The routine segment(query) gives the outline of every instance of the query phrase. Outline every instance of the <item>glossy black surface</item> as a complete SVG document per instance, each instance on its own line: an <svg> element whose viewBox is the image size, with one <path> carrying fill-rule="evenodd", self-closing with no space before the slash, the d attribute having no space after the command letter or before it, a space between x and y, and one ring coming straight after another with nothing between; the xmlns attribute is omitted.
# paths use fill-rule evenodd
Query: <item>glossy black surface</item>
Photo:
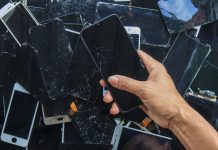
<svg viewBox="0 0 218 150"><path fill-rule="evenodd" d="M70 13L72 14L68 14L64 16L58 17L60 19L65 23L83 23L82 16L78 13Z"/></svg>
<svg viewBox="0 0 218 150"><path fill-rule="evenodd" d="M112 14L117 14L120 18L120 19L124 26L128 26L139 27L141 30L141 44L151 45L155 46L168 47L170 43L170 35L165 27L164 22L162 18L161 13L157 10L146 9L144 8L131 7L124 5L113 4L100 2L97 5L96 16L96 20L99 20Z"/></svg>
<svg viewBox="0 0 218 150"><path fill-rule="evenodd" d="M3 85L0 85L0 129L2 127L5 115L5 109L4 106L5 108L4 104L4 100L3 89Z"/></svg>
<svg viewBox="0 0 218 150"><path fill-rule="evenodd" d="M79 133L75 127L72 123L65 123L64 126L64 131L62 128L62 132L65 132L63 133L62 134L63 143L82 143L80 144L84 143L82 139L79 134Z"/></svg>
<svg viewBox="0 0 218 150"><path fill-rule="evenodd" d="M169 32L172 33L183 31L184 31L193 27L204 24L212 22L218 19L218 1L216 0L159 0L158 3L167 27Z"/></svg>
<svg viewBox="0 0 218 150"><path fill-rule="evenodd" d="M48 6L49 0L27 0L27 5L30 6L41 7L46 8L47 4Z"/></svg>
<svg viewBox="0 0 218 150"><path fill-rule="evenodd" d="M180 33L182 34L179 34L175 42L171 48L169 53L166 58L163 64L164 64L167 70L171 76L177 89L181 95L183 95L189 87L193 80L196 76L203 63L205 59L209 54L211 49L209 45L206 45L200 42L200 40L184 33Z"/></svg>
<svg viewBox="0 0 218 150"><path fill-rule="evenodd" d="M131 149L143 150L148 149L163 150L161 149L171 150L171 140L166 138L160 137L157 135L153 134L153 135L145 133L146 132L140 132L139 130L135 130L130 128L123 128L122 133L121 131L121 136L119 141L118 150Z"/></svg>
<svg viewBox="0 0 218 150"><path fill-rule="evenodd" d="M26 42L30 42L29 35L29 31L30 27L35 26L36 24L36 23L30 15L25 7L21 4L20 4L16 6L15 9L12 10L4 16L3 15L2 20L5 24L11 31L13 35L14 35L17 40L16 42L21 46L22 44Z"/></svg>
<svg viewBox="0 0 218 150"><path fill-rule="evenodd" d="M79 100L77 101L75 101L78 111L72 118L72 122L75 126L79 132L80 135L84 142L85 143L91 143L106 144L110 144L113 134L115 126L115 123L109 114L110 113L106 113L96 105L94 105L91 103Z"/></svg>
<svg viewBox="0 0 218 150"><path fill-rule="evenodd" d="M159 8L157 2L157 0L131 0L131 5L136 7L140 7L153 9L157 9L158 11Z"/></svg>
<svg viewBox="0 0 218 150"><path fill-rule="evenodd" d="M36 51L37 60L41 73L47 92L50 99L53 100L58 99L56 98L62 94L63 94L62 88L65 77L65 75L70 64L72 54L72 50L70 44L70 42L66 31L65 31L63 22L60 20L56 20L31 28L30 33L32 44Z"/></svg>
<svg viewBox="0 0 218 150"><path fill-rule="evenodd" d="M217 87L218 81L218 47L218 23L216 20L216 22L206 25L202 26L200 31L198 37L211 45L212 50L210 54L206 60L198 75L194 81L192 85L192 89L195 91L199 91L197 89L199 88L203 90L210 90L218 94L218 85Z"/></svg>
<svg viewBox="0 0 218 150"><path fill-rule="evenodd" d="M141 104L141 100L134 95L117 89L111 86L108 82L108 77L112 75L123 75L139 80L146 80L147 76L147 71L141 63L138 57L137 53L128 36L125 29L122 25L117 15L112 15L83 30L81 34L82 37L86 46L86 48L96 65L100 70L108 87L112 94L116 102L119 106L121 111L124 112L130 111Z"/></svg>

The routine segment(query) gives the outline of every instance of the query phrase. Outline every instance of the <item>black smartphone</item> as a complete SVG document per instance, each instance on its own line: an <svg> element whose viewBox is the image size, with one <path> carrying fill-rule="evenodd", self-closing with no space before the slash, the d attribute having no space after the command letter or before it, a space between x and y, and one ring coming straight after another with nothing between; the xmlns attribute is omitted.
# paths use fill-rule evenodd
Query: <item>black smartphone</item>
<svg viewBox="0 0 218 150"><path fill-rule="evenodd" d="M185 32L183 32L178 35L163 63L167 70L171 76L177 89L181 95L184 95L198 73L204 61L207 57L211 51L211 47L207 44L197 38L190 35Z"/></svg>
<svg viewBox="0 0 218 150"><path fill-rule="evenodd" d="M108 144L90 144L74 143L62 143L60 144L59 145L59 150L82 150L80 149L85 150L91 150L89 149L96 150L110 150L112 149L112 145Z"/></svg>
<svg viewBox="0 0 218 150"><path fill-rule="evenodd" d="M132 94L118 89L113 87L108 83L107 79L112 75L122 75L127 76L134 79L143 81L147 79L148 74L147 71L141 62L133 45L129 38L127 33L124 27L120 21L118 15L111 15L96 23L84 29L81 33L81 37L86 48L89 54L92 58L94 63L101 73L114 99L121 111L121 112L125 113L137 107L142 103L140 99L136 96Z"/></svg>

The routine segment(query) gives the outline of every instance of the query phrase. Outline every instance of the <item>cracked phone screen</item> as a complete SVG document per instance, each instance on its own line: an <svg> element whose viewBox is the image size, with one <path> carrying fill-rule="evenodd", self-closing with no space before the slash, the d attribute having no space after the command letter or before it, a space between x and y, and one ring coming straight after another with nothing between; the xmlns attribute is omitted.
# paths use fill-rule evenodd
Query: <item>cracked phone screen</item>
<svg viewBox="0 0 218 150"><path fill-rule="evenodd" d="M25 8L23 4L20 4L18 5L4 16L3 15L2 20L6 26L7 26L12 33L11 33L14 37L15 41L21 46L23 43L28 42L30 43L29 35L29 31L30 27L37 25L36 21L34 20L27 10L27 8Z"/></svg>
<svg viewBox="0 0 218 150"><path fill-rule="evenodd" d="M96 3L100 0L62 0L60 1L54 1L50 3L48 9L49 7L50 16L55 17L57 17L65 15L72 13L80 13L85 20L86 22L93 23L95 19Z"/></svg>
<svg viewBox="0 0 218 150"><path fill-rule="evenodd" d="M59 146L59 150L76 150L80 149L87 150L91 149L92 150L110 150L112 149L112 145L108 144L92 144L88 143L90 144L73 143L61 143Z"/></svg>
<svg viewBox="0 0 218 150"><path fill-rule="evenodd" d="M119 17L124 26L132 26L139 27L141 30L141 44L157 46L164 47L169 47L171 37L166 28L165 27L164 22L162 18L161 13L157 10L148 9L129 6L109 3L99 2L97 5L96 16L96 20L99 20L112 14L117 14Z"/></svg>
<svg viewBox="0 0 218 150"><path fill-rule="evenodd" d="M82 37L87 50L95 63L95 64L99 69L108 87L112 94L115 101L118 105L120 109L123 113L135 108L141 104L141 100L136 96L130 93L116 89L109 84L107 80L109 76L117 74L127 76L133 78L137 80L146 80L148 74L146 70L142 64L137 54L136 50L132 44L125 29L122 25L117 15L112 15L90 26L82 31L81 36Z"/></svg>
<svg viewBox="0 0 218 150"><path fill-rule="evenodd" d="M72 51L69 39L67 33L64 28L64 23L60 20L53 20L53 21L37 26L31 28L30 33L31 40L32 44L36 51L36 54L37 60L41 73L48 95L51 100L55 100L63 94L64 94L62 89L64 80L65 79L65 75L70 64L71 59L72 55Z"/></svg>
<svg viewBox="0 0 218 150"><path fill-rule="evenodd" d="M64 93L70 96L73 96L94 103L97 101L101 93L102 88L100 86L99 82L102 78L98 68L96 67L89 54L86 50L84 45L80 37L79 38L75 47L74 52L72 56L71 62L66 74L66 77L64 83Z"/></svg>
<svg viewBox="0 0 218 150"><path fill-rule="evenodd" d="M200 25L212 22L218 19L218 1L216 0L184 0L180 1L176 0L159 0L158 3L159 7L164 19L166 26L167 27L169 32L172 33L184 31Z"/></svg>
<svg viewBox="0 0 218 150"><path fill-rule="evenodd" d="M198 39L189 35L185 33L180 33L169 51L170 51L163 63L173 80L177 89L181 95L184 95L196 76L204 61L210 53L211 49L209 45L204 43Z"/></svg>
<svg viewBox="0 0 218 150"><path fill-rule="evenodd" d="M118 148L117 150L134 149L147 149L164 150L171 150L171 142L172 140L170 138L161 136L160 135L152 134L140 131L135 129L122 127L122 129L120 138Z"/></svg>
<svg viewBox="0 0 218 150"><path fill-rule="evenodd" d="M72 118L72 122L78 130L80 135L84 142L85 143L91 143L106 144L110 144L113 134L115 126L115 123L109 114L107 113L102 112L100 108L98 106L88 102L80 100L75 101L78 111Z"/></svg>

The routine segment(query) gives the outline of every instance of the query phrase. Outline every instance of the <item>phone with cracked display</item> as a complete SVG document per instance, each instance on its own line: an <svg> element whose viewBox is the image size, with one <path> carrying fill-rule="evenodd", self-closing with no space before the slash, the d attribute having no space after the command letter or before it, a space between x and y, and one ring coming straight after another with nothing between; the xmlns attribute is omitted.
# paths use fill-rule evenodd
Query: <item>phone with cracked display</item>
<svg viewBox="0 0 218 150"><path fill-rule="evenodd" d="M172 139L168 137L155 134L152 133L139 130L128 127L120 126L122 125L117 125L115 128L113 136L111 143L113 146L112 150L116 150L133 149L143 150L146 149L165 150L171 150L171 145Z"/></svg>
<svg viewBox="0 0 218 150"><path fill-rule="evenodd" d="M147 79L148 73L144 66L141 62L135 49L132 43L127 34L126 30L120 21L118 15L111 15L82 30L81 34L81 38L85 47L96 67L98 68L102 75L106 84L119 108L122 113L125 113L130 111L141 105L141 100L136 96L132 94L115 88L110 85L107 80L111 75L115 75L117 74L127 76L134 79L144 81Z"/></svg>
<svg viewBox="0 0 218 150"><path fill-rule="evenodd" d="M141 30L139 27L127 26L125 26L125 28L133 44L136 49L140 49L140 44Z"/></svg>
<svg viewBox="0 0 218 150"><path fill-rule="evenodd" d="M13 3L9 3L4 6L0 11L0 17L1 23L5 26L12 36L18 45L20 46L24 43L26 42L30 43L29 32L30 27L35 26L39 24L29 9L23 3L19 2L15 2Z"/></svg>
<svg viewBox="0 0 218 150"><path fill-rule="evenodd" d="M8 143L16 145L22 147L26 147L28 144L35 120L36 114L38 109L39 103L31 94L18 83L15 83L11 98L4 123L1 135L1 140Z"/></svg>

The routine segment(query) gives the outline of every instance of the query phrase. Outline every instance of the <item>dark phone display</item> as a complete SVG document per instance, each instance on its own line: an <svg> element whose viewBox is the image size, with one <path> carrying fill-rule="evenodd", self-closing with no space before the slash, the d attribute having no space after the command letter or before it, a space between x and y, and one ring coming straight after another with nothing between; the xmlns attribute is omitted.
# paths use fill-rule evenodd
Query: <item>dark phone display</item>
<svg viewBox="0 0 218 150"><path fill-rule="evenodd" d="M202 65L204 61L209 54L211 49L209 45L203 44L200 40L185 33L181 33L177 38L175 42L171 48L169 53L163 63L167 70L171 76L177 89L181 95L185 94L185 93L189 87Z"/></svg>
<svg viewBox="0 0 218 150"><path fill-rule="evenodd" d="M18 137L22 138L27 139L31 128L31 126L37 103L37 101L29 94L17 91L14 91L14 93L8 116L7 117L7 121L5 127L4 133Z"/></svg>
<svg viewBox="0 0 218 150"><path fill-rule="evenodd" d="M125 29L122 25L119 19L116 15L112 15L103 20L89 27L82 31L82 36L85 43L88 51L92 57L96 65L100 70L106 82L109 76L118 74L130 77L139 80L146 80L147 76L147 72L144 67L141 63L134 47L129 39ZM141 100L133 94L123 91L117 89L109 85L108 82L109 89L112 93L114 99L120 107L121 111L126 112L140 105L141 104Z"/></svg>
<svg viewBox="0 0 218 150"><path fill-rule="evenodd" d="M13 34L18 41L20 45L24 43L25 42L30 42L29 35L29 31L30 27L37 25L36 24L36 23L30 15L22 4L21 4L17 6L3 17L2 19L4 22L6 24Z"/></svg>
<svg viewBox="0 0 218 150"><path fill-rule="evenodd" d="M0 127L2 125L4 117L4 108L5 110L4 106L5 108L4 104L4 100L3 97L4 99L3 93L3 89L1 85L0 86Z"/></svg>
<svg viewBox="0 0 218 150"><path fill-rule="evenodd" d="M123 128L121 132L122 132L120 138L118 148L118 150L156 150L171 150L171 139L157 135L141 132L137 130L133 130L129 128Z"/></svg>
<svg viewBox="0 0 218 150"><path fill-rule="evenodd" d="M139 44L140 46L139 39L140 38L138 34L128 34L130 39L132 42L135 48L135 49L139 49Z"/></svg>

